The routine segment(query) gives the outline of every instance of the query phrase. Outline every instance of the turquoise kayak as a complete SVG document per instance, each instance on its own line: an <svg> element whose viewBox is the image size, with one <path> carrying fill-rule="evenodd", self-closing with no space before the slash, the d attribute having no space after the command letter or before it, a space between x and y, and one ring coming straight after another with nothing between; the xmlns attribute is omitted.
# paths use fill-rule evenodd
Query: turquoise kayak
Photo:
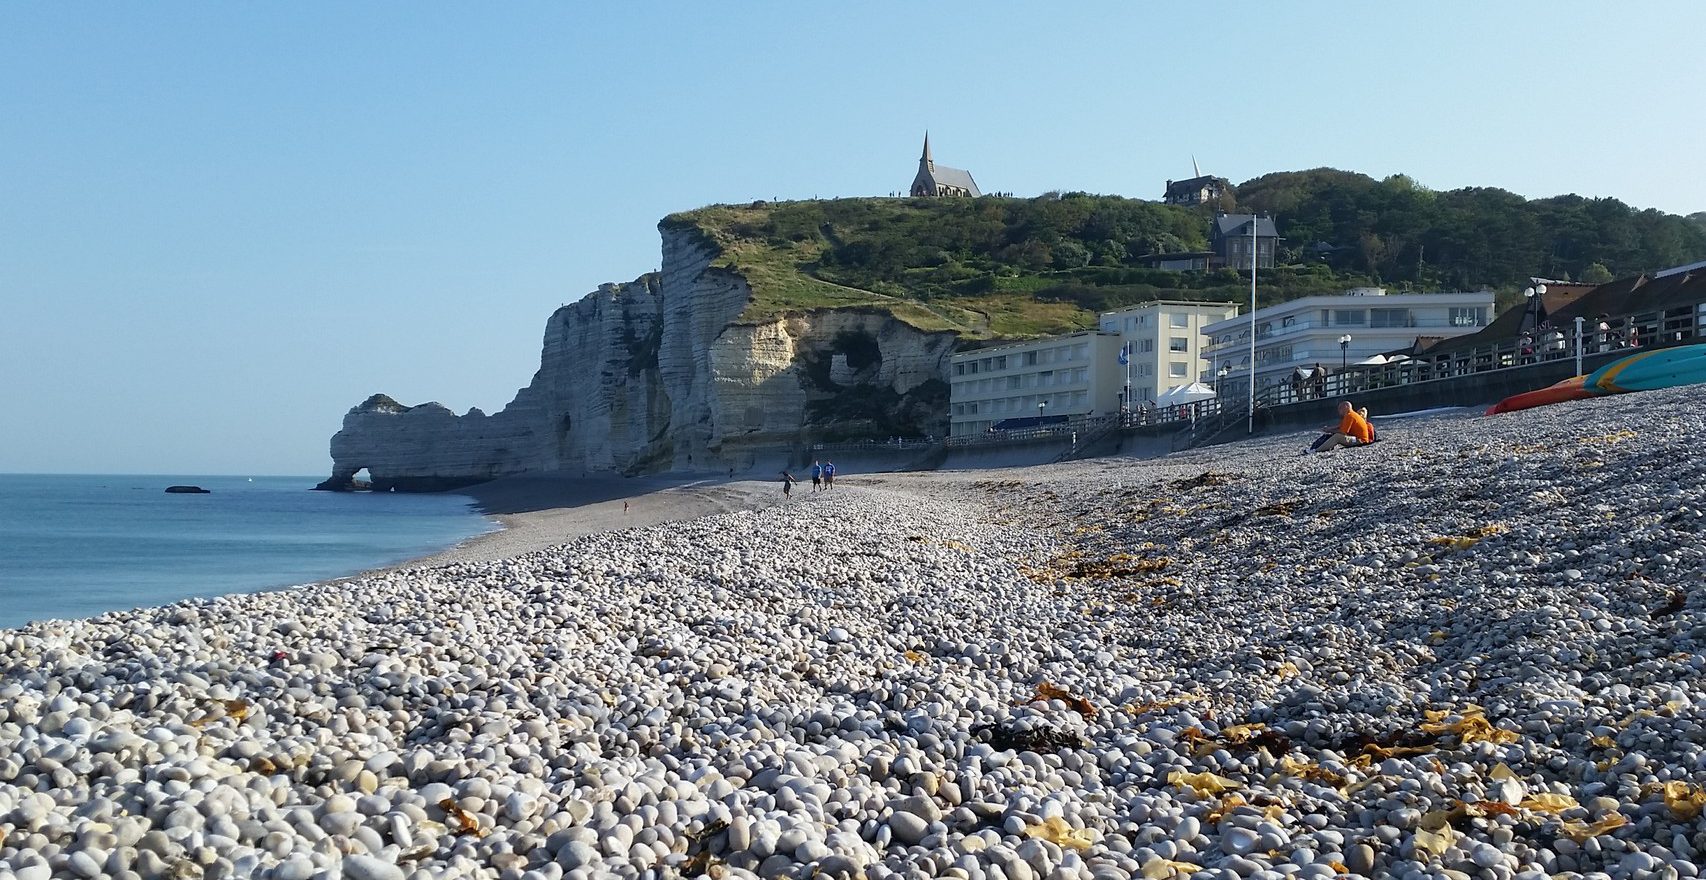
<svg viewBox="0 0 1706 880"><path fill-rule="evenodd" d="M1645 351L1622 358L1595 371L1586 377L1584 388L1596 394L1610 394L1659 389L1706 382L1706 343Z"/></svg>

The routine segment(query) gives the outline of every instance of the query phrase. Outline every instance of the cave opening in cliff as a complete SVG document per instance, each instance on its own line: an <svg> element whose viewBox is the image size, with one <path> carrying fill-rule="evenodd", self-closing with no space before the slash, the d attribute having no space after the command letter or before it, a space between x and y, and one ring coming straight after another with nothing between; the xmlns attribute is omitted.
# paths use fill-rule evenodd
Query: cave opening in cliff
<svg viewBox="0 0 1706 880"><path fill-rule="evenodd" d="M879 366L882 360L880 346L877 339L869 332L842 332L837 335L835 341L835 353L844 355L849 368L855 371L862 371L869 367Z"/></svg>
<svg viewBox="0 0 1706 880"><path fill-rule="evenodd" d="M372 488L372 475L366 467L361 467L350 477L350 488L357 490L367 490Z"/></svg>

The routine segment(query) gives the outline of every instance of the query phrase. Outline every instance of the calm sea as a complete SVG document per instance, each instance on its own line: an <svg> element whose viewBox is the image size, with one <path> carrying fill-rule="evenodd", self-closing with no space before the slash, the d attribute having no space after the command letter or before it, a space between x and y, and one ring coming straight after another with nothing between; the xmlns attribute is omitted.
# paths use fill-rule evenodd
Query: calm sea
<svg viewBox="0 0 1706 880"><path fill-rule="evenodd" d="M85 617L113 610L164 604L187 597L247 592L332 578L425 555L495 528L465 496L313 492L314 477L265 477L45 475L0 475L0 629L40 619ZM207 495L166 495L164 488L187 483L211 490Z"/></svg>

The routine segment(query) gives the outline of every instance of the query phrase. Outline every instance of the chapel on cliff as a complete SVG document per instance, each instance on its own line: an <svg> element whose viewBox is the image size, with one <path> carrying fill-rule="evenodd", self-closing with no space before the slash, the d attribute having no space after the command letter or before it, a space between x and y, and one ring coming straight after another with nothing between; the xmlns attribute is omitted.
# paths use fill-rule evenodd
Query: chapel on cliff
<svg viewBox="0 0 1706 880"><path fill-rule="evenodd" d="M926 131L918 170L910 189L910 195L916 197L978 197L981 193L969 171L936 164L933 160L928 135Z"/></svg>

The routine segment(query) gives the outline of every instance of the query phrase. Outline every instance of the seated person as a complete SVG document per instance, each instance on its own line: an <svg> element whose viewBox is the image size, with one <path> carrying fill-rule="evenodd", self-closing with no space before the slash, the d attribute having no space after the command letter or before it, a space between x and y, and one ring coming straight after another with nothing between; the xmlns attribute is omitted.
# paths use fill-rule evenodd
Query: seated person
<svg viewBox="0 0 1706 880"><path fill-rule="evenodd" d="M1325 433L1313 443L1305 453L1362 445L1372 442L1373 434L1369 423L1353 407L1349 401L1341 401L1338 406L1340 421L1336 426L1328 426L1323 429Z"/></svg>
<svg viewBox="0 0 1706 880"><path fill-rule="evenodd" d="M1369 442L1377 442L1380 438L1377 430L1370 417L1368 408L1364 406L1357 409L1358 414L1368 426Z"/></svg>

